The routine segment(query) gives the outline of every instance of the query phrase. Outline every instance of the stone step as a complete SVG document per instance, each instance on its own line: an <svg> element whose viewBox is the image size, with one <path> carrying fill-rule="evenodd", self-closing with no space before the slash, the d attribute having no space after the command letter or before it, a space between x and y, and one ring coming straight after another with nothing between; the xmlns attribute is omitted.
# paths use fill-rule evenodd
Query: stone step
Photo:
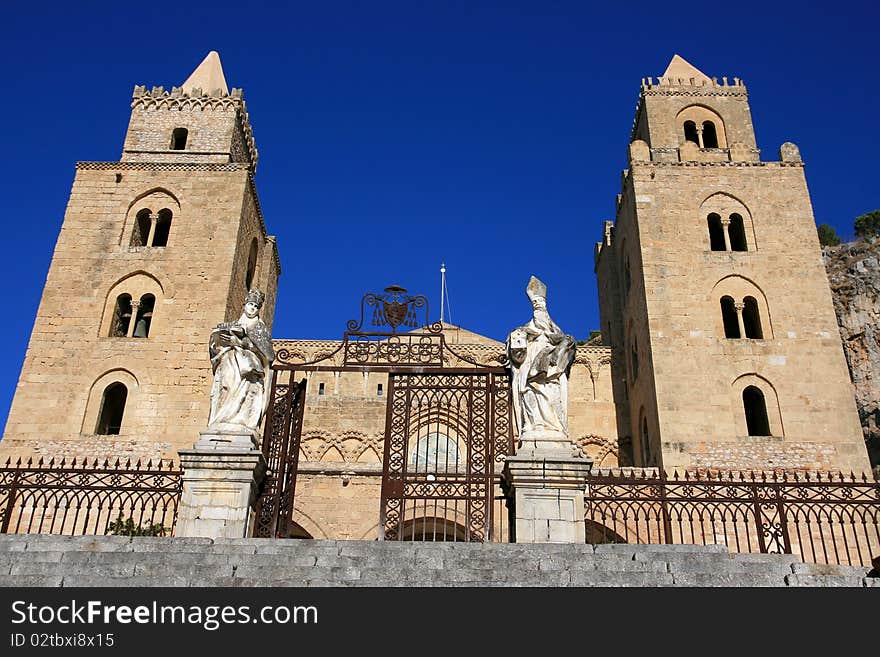
<svg viewBox="0 0 880 657"><path fill-rule="evenodd" d="M140 537L66 537L39 535L13 536L0 534L0 586L176 586L199 587L226 586L367 586L448 587L461 586L594 587L631 586L743 587L790 586L877 586L878 579L866 578L868 568L802 563L795 555L731 554L725 546L645 545L484 544L252 539L217 540Z"/></svg>

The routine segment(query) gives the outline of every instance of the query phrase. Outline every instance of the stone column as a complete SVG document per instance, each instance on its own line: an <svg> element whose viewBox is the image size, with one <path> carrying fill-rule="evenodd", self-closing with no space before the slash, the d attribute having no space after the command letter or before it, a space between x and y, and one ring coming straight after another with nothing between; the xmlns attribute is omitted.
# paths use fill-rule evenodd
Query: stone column
<svg viewBox="0 0 880 657"><path fill-rule="evenodd" d="M723 234L724 238L725 248L726 251L731 251L731 243L729 233L729 227L731 222L729 218L727 219L721 219L722 229Z"/></svg>
<svg viewBox="0 0 880 657"><path fill-rule="evenodd" d="M503 486L508 498L513 504L514 519L512 523L513 539L516 543L585 543L585 508L584 495L587 477L593 462L588 458L568 456L564 453L554 455L542 455L534 453L518 454L507 459L503 473Z"/></svg>
<svg viewBox="0 0 880 657"><path fill-rule="evenodd" d="M743 317L744 303L742 302L735 302L734 305L737 315L738 325L740 333L740 338L745 340L746 336L744 321Z"/></svg>
<svg viewBox="0 0 880 657"><path fill-rule="evenodd" d="M242 538L248 535L251 525L251 510L266 471L266 461L258 446L256 434L242 426L204 430L192 450L179 450L181 465L184 471L181 501L175 535L182 536L220 538Z"/></svg>
<svg viewBox="0 0 880 657"><path fill-rule="evenodd" d="M152 246L155 233L159 217L158 213L151 213L149 216L151 223L150 228L145 246Z"/></svg>
<svg viewBox="0 0 880 657"><path fill-rule="evenodd" d="M131 338L133 337L140 305L140 300L131 299L131 316L130 318L126 337Z"/></svg>

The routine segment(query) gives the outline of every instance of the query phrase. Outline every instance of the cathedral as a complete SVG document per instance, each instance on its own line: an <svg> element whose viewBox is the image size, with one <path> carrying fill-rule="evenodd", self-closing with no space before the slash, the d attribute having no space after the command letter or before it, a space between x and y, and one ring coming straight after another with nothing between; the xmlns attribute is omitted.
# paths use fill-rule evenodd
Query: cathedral
<svg viewBox="0 0 880 657"><path fill-rule="evenodd" d="M709 77L676 54L660 78L642 78L614 222L605 222L595 253L602 334L577 347L568 380L568 432L576 453L591 460L595 471L755 471L871 473L822 258L801 156L795 143L781 144L777 158L760 157L743 80ZM261 290L261 319L272 328L284 249L267 230L254 180L258 155L242 90L228 88L218 54L212 51L179 88L135 86L120 161L79 162L0 449L5 457L171 459L194 445L209 418L212 374L206 338L216 323L236 320L251 290ZM336 341L276 336L263 444L273 487L290 491L286 537L375 539L398 492L387 477L398 466L430 479L471 466L474 435L488 437L481 464L473 466L489 490L480 493L488 525L503 533L501 463L516 450L507 404L506 344L420 315L391 333L367 329L372 308L406 307L417 315L420 299L399 287L366 295L366 314ZM443 396L415 377L481 373L481 383L449 384L463 396L443 413L411 426L400 455L395 453L395 394ZM413 360L359 361L356 346L395 344L394 355L431 345ZM419 517L455 517L457 513L416 515L393 531L425 532ZM469 492L461 504L475 504Z"/></svg>

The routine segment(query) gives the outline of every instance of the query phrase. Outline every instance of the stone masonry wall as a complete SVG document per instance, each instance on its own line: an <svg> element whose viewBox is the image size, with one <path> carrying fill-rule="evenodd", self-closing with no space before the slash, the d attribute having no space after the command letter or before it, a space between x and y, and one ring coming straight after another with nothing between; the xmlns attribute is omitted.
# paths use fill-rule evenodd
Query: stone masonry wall
<svg viewBox="0 0 880 657"><path fill-rule="evenodd" d="M85 163L78 168L61 232L55 249L0 451L12 454L99 458L157 457L176 458L177 449L191 446L207 421L211 373L206 344L211 327L227 318L229 279L235 269L242 208L249 188L249 174L245 165L205 165ZM148 339L108 337L115 300L108 298L113 288L133 274L154 287L157 298ZM175 206L167 247L129 247L133 221L128 208L152 194ZM130 389L119 436L93 435L103 389L112 380L120 380Z"/></svg>
<svg viewBox="0 0 880 657"><path fill-rule="evenodd" d="M736 467L762 468L770 458L763 441L742 442L747 434L741 397L742 380L760 387L765 397L773 435L788 444L813 444L796 467L810 469L838 468L863 473L868 465L836 325L802 167L763 162L758 166L633 164L631 178L637 203L651 348L651 369L655 382L665 465L690 466L706 441L739 441L740 449ZM706 221L700 210L704 200L719 192L730 195L748 209L755 233L748 252L714 252L709 249ZM719 301L724 285L739 285L762 300L763 339L725 339ZM834 456L813 457L830 449Z"/></svg>

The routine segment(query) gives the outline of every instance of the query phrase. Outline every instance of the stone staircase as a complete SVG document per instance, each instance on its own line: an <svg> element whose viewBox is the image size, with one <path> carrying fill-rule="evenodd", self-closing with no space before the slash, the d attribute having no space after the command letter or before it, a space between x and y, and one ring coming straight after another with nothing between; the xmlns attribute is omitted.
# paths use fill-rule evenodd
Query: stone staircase
<svg viewBox="0 0 880 657"><path fill-rule="evenodd" d="M341 586L394 587L515 586L538 587L639 587L669 586L692 587L724 586L729 587L880 586L880 578L866 577L869 568L805 564L792 555L730 554L725 546L657 545L613 545L410 543L353 541L123 537L68 537L44 535L0 535L0 587L31 586L43 587L106 586L246 587L253 586L336 587Z"/></svg>

